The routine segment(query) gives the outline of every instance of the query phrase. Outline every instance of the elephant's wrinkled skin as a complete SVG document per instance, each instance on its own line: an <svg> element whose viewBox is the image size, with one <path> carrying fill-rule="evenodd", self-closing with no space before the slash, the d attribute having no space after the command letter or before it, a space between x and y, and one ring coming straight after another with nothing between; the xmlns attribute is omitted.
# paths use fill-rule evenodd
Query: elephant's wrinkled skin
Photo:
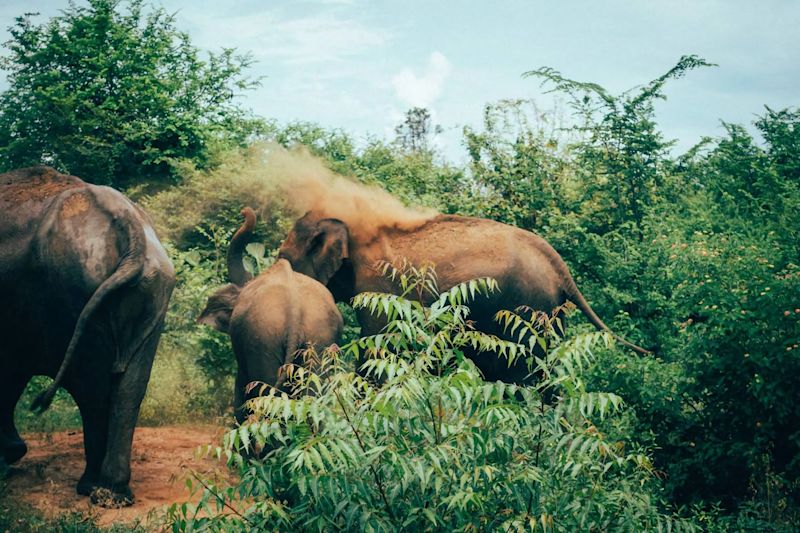
<svg viewBox="0 0 800 533"><path fill-rule="evenodd" d="M399 263L403 258L416 265L427 263L435 265L439 289L444 291L459 283L478 277L492 277L498 282L500 290L487 298L478 299L470 306L477 329L503 337L505 332L493 321L494 314L501 309L513 310L523 305L549 313L568 300L572 301L598 329L609 330L582 296L563 260L547 242L536 234L491 220L451 215L436 216L410 229L382 226L376 229L355 231L340 219L326 218L323 213L310 211L296 222L279 252L279 257L289 260L294 270L308 275L326 284L338 301L347 301L356 294L367 291L397 292L397 288L375 266L381 261ZM487 379L523 383L530 373L522 360L509 367L507 361L485 352L469 354ZM363 309L357 313L363 332L369 334L378 332L383 324ZM619 339L623 343L645 353L643 349Z"/></svg>
<svg viewBox="0 0 800 533"><path fill-rule="evenodd" d="M230 335L238 367L235 387L234 404L237 409L237 418L241 423L245 412L240 408L246 399L245 390L248 383L255 381L262 382L281 389L284 381L279 372L280 367L295 360L296 352L310 343L319 352L339 339L344 322L330 292L322 284L307 276L294 272L287 260L279 260L253 280L243 267L242 252L250 238L255 224L255 214L250 208L244 208L246 221L231 240L228 256L229 277L233 283L226 285L211 296L198 321Z"/></svg>
<svg viewBox="0 0 800 533"><path fill-rule="evenodd" d="M86 468L76 488L81 495L106 493L101 504L124 505L134 501L129 486L131 445L139 408L147 386L171 291L175 282L173 267L152 229L148 216L119 192L107 187L90 185L73 176L63 175L49 167L33 167L0 174L0 296L0 424L0 458L10 464L24 456L27 450L14 425L13 410L30 377L43 374L55 378L53 385L36 399L33 408L46 409L59 385L67 389L78 404L83 422Z"/></svg>

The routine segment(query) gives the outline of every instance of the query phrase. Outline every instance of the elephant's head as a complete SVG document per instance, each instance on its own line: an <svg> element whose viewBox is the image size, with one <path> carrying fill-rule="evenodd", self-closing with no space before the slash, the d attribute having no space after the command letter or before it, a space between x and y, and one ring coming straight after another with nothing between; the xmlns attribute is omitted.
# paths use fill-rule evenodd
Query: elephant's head
<svg viewBox="0 0 800 533"><path fill-rule="evenodd" d="M207 304L201 313L197 320L198 323L207 325L221 332L228 333L232 312L240 293L241 288L235 284L229 283L218 290L209 297Z"/></svg>
<svg viewBox="0 0 800 533"><path fill-rule="evenodd" d="M279 251L278 257L289 261L294 271L304 274L315 279L323 284L328 285L349 257L349 233L347 225L339 219L323 217L312 211L310 211L296 222Z"/></svg>

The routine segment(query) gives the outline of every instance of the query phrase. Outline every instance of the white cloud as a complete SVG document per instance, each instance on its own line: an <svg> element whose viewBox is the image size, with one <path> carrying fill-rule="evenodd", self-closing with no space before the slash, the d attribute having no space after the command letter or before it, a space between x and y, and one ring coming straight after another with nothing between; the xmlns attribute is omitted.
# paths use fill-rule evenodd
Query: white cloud
<svg viewBox="0 0 800 533"><path fill-rule="evenodd" d="M410 68L406 67L392 78L392 84L399 99L410 107L423 107L430 108L440 95L445 81L452 70L452 66L445 56L439 52L433 52L430 57L425 73L419 76Z"/></svg>
<svg viewBox="0 0 800 533"><path fill-rule="evenodd" d="M384 31L366 27L355 21L327 15L282 21L267 30L270 35L265 45L259 46L267 56L281 58L290 63L307 63L337 61L372 49L385 43L388 39L388 34Z"/></svg>
<svg viewBox="0 0 800 533"><path fill-rule="evenodd" d="M220 18L210 14L188 15L197 28L197 38L201 45L213 49L226 46L249 52L257 59L280 60L287 64L304 64L338 62L381 46L389 40L390 36L385 30L368 27L355 20L340 17L330 13L298 18L283 18L270 10L246 15L227 16Z"/></svg>

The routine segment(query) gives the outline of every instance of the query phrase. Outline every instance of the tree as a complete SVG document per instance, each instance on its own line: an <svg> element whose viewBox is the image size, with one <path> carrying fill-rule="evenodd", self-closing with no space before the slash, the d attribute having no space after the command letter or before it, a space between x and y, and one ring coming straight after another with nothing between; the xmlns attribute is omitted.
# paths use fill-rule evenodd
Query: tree
<svg viewBox="0 0 800 533"><path fill-rule="evenodd" d="M121 0L89 0L88 7L79 7L73 1L63 13L42 24L34 24L31 13L18 17L11 30L11 40L4 45L10 53L0 59L0 67L8 73L9 89L0 96L0 167L6 169L45 162L95 183L125 186L145 180L166 181L175 180L174 162L187 158L200 167L208 165L212 140L232 131L242 137L246 116L234 101L237 91L252 88L259 82L242 74L252 61L228 48L201 61L187 34L176 30L173 17L160 8L146 12L143 0L130 0L123 12Z"/></svg>
<svg viewBox="0 0 800 533"><path fill-rule="evenodd" d="M464 140L470 158L469 167L478 190L484 193L482 215L526 229L543 232L559 213L575 210L575 206L570 205L570 191L575 172L570 166L568 147L569 138L563 134L563 126L557 112L541 112L532 100L504 100L485 106L483 131L468 126L464 128Z"/></svg>
<svg viewBox="0 0 800 533"><path fill-rule="evenodd" d="M663 162L668 158L668 150L675 142L665 140L656 126L654 104L656 100L666 98L663 89L668 80L680 78L693 69L714 65L697 56L682 56L677 64L664 74L644 85L614 96L595 83L580 82L566 78L552 68L546 67L524 73L523 77L536 77L553 86L552 92L565 93L576 114L584 123L578 127L589 136L578 150L579 163L587 172L587 179L595 182L586 190L589 195L599 193L605 197L605 204L599 207L604 211L605 227L598 227L598 234L614 229L627 221L639 227L647 211L662 191ZM605 189L614 190L612 195L605 194Z"/></svg>
<svg viewBox="0 0 800 533"><path fill-rule="evenodd" d="M442 129L441 126L433 126L431 120L431 115L428 109L420 107L415 107L407 111L403 122L395 127L396 141L400 147L411 152L426 152L430 150L429 141L430 135L441 133Z"/></svg>

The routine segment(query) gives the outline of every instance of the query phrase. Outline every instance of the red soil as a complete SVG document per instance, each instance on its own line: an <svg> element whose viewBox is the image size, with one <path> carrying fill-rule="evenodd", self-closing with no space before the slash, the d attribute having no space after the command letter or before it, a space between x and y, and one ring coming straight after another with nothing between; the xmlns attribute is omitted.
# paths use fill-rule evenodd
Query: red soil
<svg viewBox="0 0 800 533"><path fill-rule="evenodd" d="M131 486L136 498L134 505L120 509L106 509L92 505L87 497L77 495L75 487L84 467L83 434L79 431L23 435L29 449L29 453L12 468L8 479L6 495L13 500L25 502L52 516L69 511L80 511L97 518L100 525L115 523L131 523L138 520L149 529L160 529L163 522L163 509L174 503L197 500L199 493L192 498L184 481L194 472L206 476L217 473L226 475L224 463L198 453L198 448L209 444L218 445L225 428L213 426L136 428L131 463L132 475Z"/></svg>

